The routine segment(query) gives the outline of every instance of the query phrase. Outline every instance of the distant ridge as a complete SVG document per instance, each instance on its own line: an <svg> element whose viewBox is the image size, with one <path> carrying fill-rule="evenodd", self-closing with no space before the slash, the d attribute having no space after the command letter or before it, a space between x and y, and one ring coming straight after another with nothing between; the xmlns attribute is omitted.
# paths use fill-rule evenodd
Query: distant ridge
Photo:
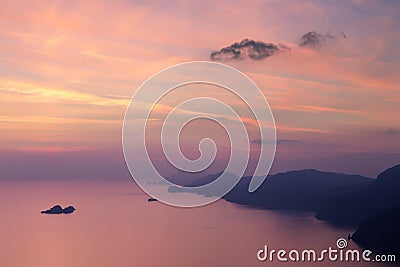
<svg viewBox="0 0 400 267"><path fill-rule="evenodd" d="M344 226L357 227L363 222L390 209L400 206L400 164L384 171L375 179L370 178L359 175L350 175L341 173L325 172L312 169L298 170L269 175L259 189L252 193L247 192L251 177L243 177L235 187L228 194L223 197L226 201L257 208L315 212L317 219L326 221L337 226ZM195 186L212 181L222 173L218 173L200 178L189 183L188 186ZM170 187L169 192L190 192L200 194L206 194L199 189L183 190L178 187Z"/></svg>
<svg viewBox="0 0 400 267"><path fill-rule="evenodd" d="M244 177L235 188L224 197L225 200L240 204L259 208L270 209L306 211L317 212L330 202L330 200L337 195L347 191L350 192L366 186L374 181L373 179L358 175L350 175L338 173L326 172L310 169L285 172L273 175L269 175L265 181L259 189L253 193L248 193L248 186L252 177Z"/></svg>

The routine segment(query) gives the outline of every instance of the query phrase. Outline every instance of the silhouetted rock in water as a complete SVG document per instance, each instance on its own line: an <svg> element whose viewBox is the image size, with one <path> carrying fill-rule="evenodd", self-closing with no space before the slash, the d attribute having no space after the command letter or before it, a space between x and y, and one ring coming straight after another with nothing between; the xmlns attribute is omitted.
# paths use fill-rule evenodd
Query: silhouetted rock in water
<svg viewBox="0 0 400 267"><path fill-rule="evenodd" d="M63 208L59 205L57 205L55 206L50 209L43 211L41 211L42 215L43 213L46 214L59 214L63 213Z"/></svg>
<svg viewBox="0 0 400 267"><path fill-rule="evenodd" d="M326 205L332 197L341 192L347 190L353 190L371 183L373 179L357 175L349 175L337 173L325 172L310 169L306 170L291 171L284 173L280 173L273 175L269 175L259 189L252 193L248 193L248 187L252 177L244 177L233 190L223 197L228 201L257 208L285 210L306 211L316 212Z"/></svg>
<svg viewBox="0 0 400 267"><path fill-rule="evenodd" d="M362 223L356 232L352 235L352 239L361 246L372 250L376 250L387 253L394 253L400 256L400 206L399 206L374 217Z"/></svg>
<svg viewBox="0 0 400 267"><path fill-rule="evenodd" d="M324 220L337 225L359 226L363 222L368 220L388 210L400 205L400 165L397 165L379 174L376 180L366 186L362 186L350 191L348 190L342 192L333 197L328 204L319 211L316 216L319 219Z"/></svg>
<svg viewBox="0 0 400 267"><path fill-rule="evenodd" d="M69 214L74 212L75 210L76 209L72 206L69 206L63 209L60 205L56 205L50 209L43 211L40 212L43 214Z"/></svg>
<svg viewBox="0 0 400 267"><path fill-rule="evenodd" d="M153 198L148 198L148 202L150 202L159 201L157 199Z"/></svg>
<svg viewBox="0 0 400 267"><path fill-rule="evenodd" d="M68 214L73 213L75 210L76 209L72 206L68 206L68 207L63 209L63 213Z"/></svg>

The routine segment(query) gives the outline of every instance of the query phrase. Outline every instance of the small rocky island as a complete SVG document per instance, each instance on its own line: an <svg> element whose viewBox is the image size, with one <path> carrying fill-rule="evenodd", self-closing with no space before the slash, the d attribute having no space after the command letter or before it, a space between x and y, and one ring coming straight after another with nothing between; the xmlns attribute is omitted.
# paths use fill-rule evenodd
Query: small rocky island
<svg viewBox="0 0 400 267"><path fill-rule="evenodd" d="M73 213L76 209L72 206L69 206L63 209L60 205L57 205L47 210L41 211L42 214L69 214Z"/></svg>

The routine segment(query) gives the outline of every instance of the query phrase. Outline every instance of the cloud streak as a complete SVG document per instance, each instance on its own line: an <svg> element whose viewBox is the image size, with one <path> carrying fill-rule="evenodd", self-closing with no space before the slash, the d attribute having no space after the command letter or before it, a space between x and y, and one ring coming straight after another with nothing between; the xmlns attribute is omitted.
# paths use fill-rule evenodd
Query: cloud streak
<svg viewBox="0 0 400 267"><path fill-rule="evenodd" d="M296 139L279 139L275 141L277 142L275 143L280 144L285 144L283 143L292 144L296 144L300 143L300 141ZM255 144L259 144L258 145L263 143L264 144L270 144L272 143L271 140L255 139L251 141L253 142L251 143Z"/></svg>
<svg viewBox="0 0 400 267"><path fill-rule="evenodd" d="M98 96L94 94L81 92L57 87L42 86L42 85L27 82L19 81L8 81L0 80L0 94L10 94L15 95L26 96L30 98L30 101L37 101L43 103L81 103L97 105L104 106L125 106L130 101L127 99L120 99Z"/></svg>

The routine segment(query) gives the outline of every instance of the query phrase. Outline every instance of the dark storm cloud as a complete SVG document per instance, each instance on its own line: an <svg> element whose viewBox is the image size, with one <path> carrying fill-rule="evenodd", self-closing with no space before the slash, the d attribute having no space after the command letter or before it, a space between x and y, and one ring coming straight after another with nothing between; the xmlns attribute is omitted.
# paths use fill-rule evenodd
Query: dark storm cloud
<svg viewBox="0 0 400 267"><path fill-rule="evenodd" d="M223 48L218 51L215 51L210 54L210 59L216 61L224 61L229 60L244 59L249 58L253 60L262 60L275 54L281 52L285 52L291 50L288 46L281 44L266 43L261 41L257 41L248 39L245 39L240 42L237 42L229 46Z"/></svg>
<svg viewBox="0 0 400 267"><path fill-rule="evenodd" d="M332 40L340 38L344 39L348 38L347 37L343 32L339 34L330 34L332 33L325 34L319 33L315 31L311 31L302 35L299 42L299 46L314 48L318 48L331 41Z"/></svg>

